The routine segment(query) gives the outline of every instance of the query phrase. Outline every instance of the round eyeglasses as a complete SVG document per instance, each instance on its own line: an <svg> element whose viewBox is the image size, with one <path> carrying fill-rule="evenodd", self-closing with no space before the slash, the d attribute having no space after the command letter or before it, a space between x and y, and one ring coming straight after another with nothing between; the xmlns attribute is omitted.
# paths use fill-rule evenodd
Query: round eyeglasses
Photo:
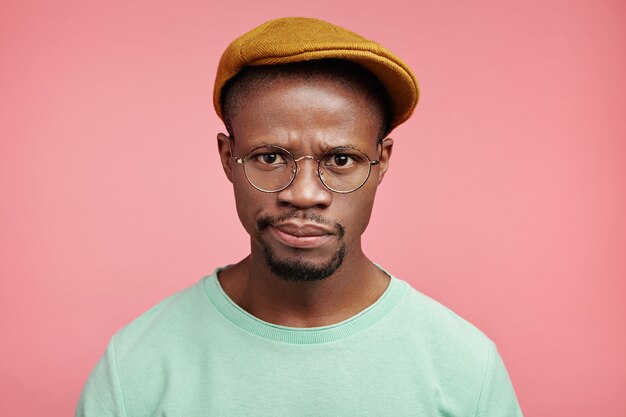
<svg viewBox="0 0 626 417"><path fill-rule="evenodd" d="M269 145L255 148L244 158L232 156L237 163L242 165L247 180L257 190L270 193L279 192L289 187L294 180L298 172L298 162L308 158L317 162L317 173L323 185L330 190L337 193L351 193L362 187L367 181L370 175L372 166L380 164L380 159L371 161L365 153L352 147L338 147L328 150L318 160L313 156L307 155L296 158L287 150L278 146Z"/></svg>

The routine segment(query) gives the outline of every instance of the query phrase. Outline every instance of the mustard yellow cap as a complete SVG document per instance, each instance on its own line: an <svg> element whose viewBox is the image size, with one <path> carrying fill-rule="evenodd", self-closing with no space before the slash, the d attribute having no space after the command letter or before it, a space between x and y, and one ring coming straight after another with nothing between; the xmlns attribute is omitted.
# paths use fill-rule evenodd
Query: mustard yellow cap
<svg viewBox="0 0 626 417"><path fill-rule="evenodd" d="M386 48L353 32L319 19L299 17L288 17L269 21L249 31L233 41L224 52L220 60L216 76L213 97L214 105L217 115L223 120L221 97L223 86L245 66L274 65L321 59L342 59L354 62L364 67L380 80L388 94L392 112L390 130L407 120L413 112L420 96L417 81L408 65Z"/></svg>

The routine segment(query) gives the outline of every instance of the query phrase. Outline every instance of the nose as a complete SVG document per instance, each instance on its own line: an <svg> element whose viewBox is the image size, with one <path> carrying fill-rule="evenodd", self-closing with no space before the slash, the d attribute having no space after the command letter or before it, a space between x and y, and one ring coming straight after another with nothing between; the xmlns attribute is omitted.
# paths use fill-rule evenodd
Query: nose
<svg viewBox="0 0 626 417"><path fill-rule="evenodd" d="M297 163L297 170L295 178L289 187L279 192L277 196L280 203L284 205L290 205L296 208L306 209L307 208L318 207L322 208L327 207L332 203L332 192L323 185L318 175L318 167L317 162L312 158L300 158Z"/></svg>

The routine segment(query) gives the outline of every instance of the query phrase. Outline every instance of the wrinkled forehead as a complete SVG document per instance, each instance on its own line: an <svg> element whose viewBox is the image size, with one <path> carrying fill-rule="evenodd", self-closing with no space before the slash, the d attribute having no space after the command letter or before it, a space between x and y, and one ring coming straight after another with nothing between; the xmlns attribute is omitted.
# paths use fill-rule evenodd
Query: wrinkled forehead
<svg viewBox="0 0 626 417"><path fill-rule="evenodd" d="M248 149L261 144L272 144L291 149L318 151L338 146L366 147L376 143L381 121L377 114L364 96L344 86L326 80L310 83L295 79L281 79L248 95L246 100L239 105L239 109L232 119L232 133L239 145L239 149Z"/></svg>
<svg viewBox="0 0 626 417"><path fill-rule="evenodd" d="M376 77L371 74L363 68L351 62L338 60L322 60L316 61L282 65L248 67L241 71L225 88L222 99L227 128L232 128L233 121L241 111L245 104L263 94L267 94L278 86L288 83L292 86L299 85L304 89L321 85L346 93L361 97L361 102L373 116L378 118L382 129L386 128L389 116L389 107L386 92ZM333 102L318 103L332 108Z"/></svg>

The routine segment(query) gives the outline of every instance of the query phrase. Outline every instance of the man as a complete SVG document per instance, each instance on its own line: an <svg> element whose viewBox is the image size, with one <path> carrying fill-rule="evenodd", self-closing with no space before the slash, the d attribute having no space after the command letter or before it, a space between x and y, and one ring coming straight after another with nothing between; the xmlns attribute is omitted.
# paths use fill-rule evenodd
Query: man
<svg viewBox="0 0 626 417"><path fill-rule="evenodd" d="M223 54L217 73L213 104L229 132L218 135L218 149L224 172L233 185L238 215L250 238L251 254L235 265L221 268L194 286L163 301L116 334L83 390L76 416L521 416L506 370L492 342L471 325L371 262L361 250L361 237L369 221L376 191L389 167L393 143L386 135L411 115L418 99L417 83L408 66L382 46L321 20L287 17L269 22L235 40Z"/></svg>

